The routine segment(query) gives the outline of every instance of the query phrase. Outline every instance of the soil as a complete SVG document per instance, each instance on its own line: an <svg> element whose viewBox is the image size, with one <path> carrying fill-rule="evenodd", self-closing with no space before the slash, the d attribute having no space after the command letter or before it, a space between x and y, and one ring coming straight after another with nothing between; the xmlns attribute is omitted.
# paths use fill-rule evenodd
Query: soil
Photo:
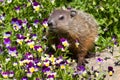
<svg viewBox="0 0 120 80"><path fill-rule="evenodd" d="M112 52L114 53L111 53L111 50L109 49L104 50L101 52L97 52L95 56L94 57L86 58L86 61L89 63L85 64L86 67L90 67L88 68L93 70L91 71L99 71L101 73L105 73L106 76L104 80L120 80L120 47L114 47L113 51ZM114 71L111 77L108 72L108 68L109 66L113 67L113 71ZM99 63L98 65L98 62L96 60L99 58L103 60L100 65ZM76 62L74 65L74 68L77 64Z"/></svg>
<svg viewBox="0 0 120 80"><path fill-rule="evenodd" d="M113 68L114 72L112 76L110 76L107 72L106 77L105 80L120 80L120 47L114 47L113 52L112 54L110 49L107 49L103 51L100 53L96 53L96 56L91 58L86 59L89 63L85 65L91 67L92 69L92 66L94 70L100 70L100 67L102 72L106 72L108 71L108 66L114 67ZM99 58L103 59L102 63L100 64L99 64L95 61Z"/></svg>

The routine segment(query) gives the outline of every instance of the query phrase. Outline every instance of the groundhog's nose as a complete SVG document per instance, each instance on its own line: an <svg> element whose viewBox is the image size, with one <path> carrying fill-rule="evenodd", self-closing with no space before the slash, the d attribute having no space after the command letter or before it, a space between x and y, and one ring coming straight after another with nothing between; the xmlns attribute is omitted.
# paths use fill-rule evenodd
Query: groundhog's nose
<svg viewBox="0 0 120 80"><path fill-rule="evenodd" d="M54 25L53 24L52 22L48 22L48 26L50 27Z"/></svg>
<svg viewBox="0 0 120 80"><path fill-rule="evenodd" d="M48 26L51 28L53 28L54 24L54 21L53 20L49 20L48 22Z"/></svg>

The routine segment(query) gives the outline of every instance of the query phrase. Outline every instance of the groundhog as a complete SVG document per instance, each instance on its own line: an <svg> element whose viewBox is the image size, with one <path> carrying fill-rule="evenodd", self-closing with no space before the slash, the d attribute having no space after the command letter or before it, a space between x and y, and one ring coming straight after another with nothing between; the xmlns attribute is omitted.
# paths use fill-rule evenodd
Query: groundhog
<svg viewBox="0 0 120 80"><path fill-rule="evenodd" d="M89 14L85 12L78 10L67 10L57 9L53 11L53 12L48 19L48 28L49 26L48 35L46 36L50 37L54 36L54 39L50 39L49 42L50 44L54 44L58 45L61 38L64 38L68 40L69 45L69 49L72 54L73 52L73 54L77 60L78 65L82 65L84 62L86 56L89 51L93 48L96 36L97 36L98 25L95 19ZM76 43L77 41L78 45L76 47Z"/></svg>

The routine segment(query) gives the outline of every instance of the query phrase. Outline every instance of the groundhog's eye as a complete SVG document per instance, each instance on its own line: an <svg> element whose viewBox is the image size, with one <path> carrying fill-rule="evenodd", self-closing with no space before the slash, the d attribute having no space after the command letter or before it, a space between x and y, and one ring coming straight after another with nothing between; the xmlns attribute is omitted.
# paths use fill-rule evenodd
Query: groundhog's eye
<svg viewBox="0 0 120 80"><path fill-rule="evenodd" d="M63 14L62 16L61 14L59 17L59 20L63 20L64 18Z"/></svg>

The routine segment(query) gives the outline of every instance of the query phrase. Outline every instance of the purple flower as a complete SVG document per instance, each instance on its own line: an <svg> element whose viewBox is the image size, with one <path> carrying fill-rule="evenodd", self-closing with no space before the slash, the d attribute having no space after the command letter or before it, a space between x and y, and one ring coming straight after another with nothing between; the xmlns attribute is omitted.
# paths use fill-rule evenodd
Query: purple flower
<svg viewBox="0 0 120 80"><path fill-rule="evenodd" d="M11 40L8 38L4 38L4 45L5 43L6 47L9 47L11 44Z"/></svg>
<svg viewBox="0 0 120 80"><path fill-rule="evenodd" d="M64 47L61 45L57 45L57 48L60 49L62 50L60 51L65 51Z"/></svg>
<svg viewBox="0 0 120 80"><path fill-rule="evenodd" d="M18 34L16 35L17 39L17 44L18 42L21 46L23 41L26 37L20 34Z"/></svg>
<svg viewBox="0 0 120 80"><path fill-rule="evenodd" d="M108 66L108 71L114 71L112 66Z"/></svg>
<svg viewBox="0 0 120 80"><path fill-rule="evenodd" d="M118 36L114 35L112 37L112 41L116 46L118 44L117 37Z"/></svg>
<svg viewBox="0 0 120 80"><path fill-rule="evenodd" d="M35 20L33 24L35 27L35 28L39 28L38 27L39 20Z"/></svg>
<svg viewBox="0 0 120 80"><path fill-rule="evenodd" d="M32 34L30 35L33 40L36 40L37 39L37 35L36 34Z"/></svg>
<svg viewBox="0 0 120 80"><path fill-rule="evenodd" d="M114 35L112 37L113 42L115 40L116 40L117 37Z"/></svg>
<svg viewBox="0 0 120 80"><path fill-rule="evenodd" d="M58 67L60 64L61 62L62 64L63 58L62 56L61 56L57 58L55 62Z"/></svg>
<svg viewBox="0 0 120 80"><path fill-rule="evenodd" d="M49 78L54 78L54 75L49 74L48 77Z"/></svg>
<svg viewBox="0 0 120 80"><path fill-rule="evenodd" d="M47 67L50 65L50 61L46 59L43 63L45 67L46 65Z"/></svg>
<svg viewBox="0 0 120 80"><path fill-rule="evenodd" d="M58 50L59 49L62 49L64 47L61 45L57 45Z"/></svg>
<svg viewBox="0 0 120 80"><path fill-rule="evenodd" d="M42 25L46 28L48 27L48 19L46 18L42 21Z"/></svg>
<svg viewBox="0 0 120 80"><path fill-rule="evenodd" d="M30 48L34 48L34 46L35 42L33 40L29 40L28 39L27 44Z"/></svg>
<svg viewBox="0 0 120 80"><path fill-rule="evenodd" d="M9 71L9 77L13 77L14 76L14 72L13 71Z"/></svg>
<svg viewBox="0 0 120 80"><path fill-rule="evenodd" d="M30 60L34 58L32 54L29 52L28 52L24 55L24 59L30 59Z"/></svg>
<svg viewBox="0 0 120 80"><path fill-rule="evenodd" d="M81 72L85 71L85 67L81 65L82 66L77 66L77 70L79 71L83 71Z"/></svg>
<svg viewBox="0 0 120 80"><path fill-rule="evenodd" d="M48 72L50 71L50 68L45 66L42 67L42 72L45 72L43 73Z"/></svg>
<svg viewBox="0 0 120 80"><path fill-rule="evenodd" d="M39 11L40 10L40 6L38 2L33 2L33 7L35 11Z"/></svg>
<svg viewBox="0 0 120 80"><path fill-rule="evenodd" d="M61 38L60 41L61 42L67 41L66 40L65 38Z"/></svg>
<svg viewBox="0 0 120 80"><path fill-rule="evenodd" d="M49 19L45 18L42 23L43 24L48 22L48 20Z"/></svg>
<svg viewBox="0 0 120 80"><path fill-rule="evenodd" d="M38 59L34 59L34 63L36 64L40 62L39 61Z"/></svg>
<svg viewBox="0 0 120 80"><path fill-rule="evenodd" d="M40 4L37 2L33 2L33 6L38 6Z"/></svg>
<svg viewBox="0 0 120 80"><path fill-rule="evenodd" d="M17 14L20 10L20 6L16 6L18 7L15 7L15 9L17 12Z"/></svg>
<svg viewBox="0 0 120 80"><path fill-rule="evenodd" d="M118 41L115 41L114 44L117 45L118 45Z"/></svg>
<svg viewBox="0 0 120 80"><path fill-rule="evenodd" d="M25 67L29 70L27 71L32 73L35 72L39 70L39 67L37 66L36 65L34 62L29 62L27 66Z"/></svg>
<svg viewBox="0 0 120 80"><path fill-rule="evenodd" d="M34 63L33 62L29 62L28 64L28 68L33 67L34 67Z"/></svg>
<svg viewBox="0 0 120 80"><path fill-rule="evenodd" d="M22 25L22 20L17 20L17 24Z"/></svg>
<svg viewBox="0 0 120 80"><path fill-rule="evenodd" d="M2 64L0 64L0 74L2 71Z"/></svg>
<svg viewBox="0 0 120 80"><path fill-rule="evenodd" d="M14 8L16 9L14 10L20 10L20 6L18 6Z"/></svg>
<svg viewBox="0 0 120 80"><path fill-rule="evenodd" d="M38 22L40 21L36 19L34 22L36 24L40 23Z"/></svg>
<svg viewBox="0 0 120 80"><path fill-rule="evenodd" d="M26 76L21 79L22 80L28 80L28 78Z"/></svg>
<svg viewBox="0 0 120 80"><path fill-rule="evenodd" d="M34 46L34 49L39 52L42 52L43 51L42 46Z"/></svg>
<svg viewBox="0 0 120 80"><path fill-rule="evenodd" d="M25 20L21 21L23 22L22 25L22 26L26 26L28 22L26 18Z"/></svg>
<svg viewBox="0 0 120 80"><path fill-rule="evenodd" d="M0 20L3 21L5 20L5 14L4 12L1 16L0 14Z"/></svg>
<svg viewBox="0 0 120 80"><path fill-rule="evenodd" d="M53 72L47 75L49 79L54 79L56 75L56 74L57 73Z"/></svg>
<svg viewBox="0 0 120 80"><path fill-rule="evenodd" d="M3 72L0 74L4 77L2 78L8 78L8 74L10 73L6 72Z"/></svg>
<svg viewBox="0 0 120 80"><path fill-rule="evenodd" d="M111 77L114 72L113 67L112 66L108 66L108 72Z"/></svg>
<svg viewBox="0 0 120 80"><path fill-rule="evenodd" d="M60 41L64 47L68 47L69 45L68 41L66 40L68 39L62 38L61 37Z"/></svg>
<svg viewBox="0 0 120 80"><path fill-rule="evenodd" d="M12 32L5 32L3 36L5 37L3 38L7 38L11 36Z"/></svg>
<svg viewBox="0 0 120 80"><path fill-rule="evenodd" d="M13 28L16 32L17 31L22 28L22 20L18 20L17 18L12 18L11 24L12 22L13 26Z"/></svg>
<svg viewBox="0 0 120 80"><path fill-rule="evenodd" d="M73 77L74 76L82 74L82 75L86 75L86 71L84 66L80 65L82 66L77 66L77 70L75 70L75 72L73 73Z"/></svg>
<svg viewBox="0 0 120 80"><path fill-rule="evenodd" d="M0 0L0 2L3 2L5 0Z"/></svg>
<svg viewBox="0 0 120 80"><path fill-rule="evenodd" d="M12 19L11 23L14 24L16 23L18 19L16 18L12 18Z"/></svg>
<svg viewBox="0 0 120 80"><path fill-rule="evenodd" d="M16 47L8 47L8 52L11 56L16 57L17 55L17 51Z"/></svg>
<svg viewBox="0 0 120 80"><path fill-rule="evenodd" d="M41 80L38 78L36 78L36 80Z"/></svg>
<svg viewBox="0 0 120 80"><path fill-rule="evenodd" d="M97 58L97 63L100 64L103 62L103 59L99 58Z"/></svg>
<svg viewBox="0 0 120 80"><path fill-rule="evenodd" d="M19 39L25 39L26 37L20 34L18 34L15 36Z"/></svg>

